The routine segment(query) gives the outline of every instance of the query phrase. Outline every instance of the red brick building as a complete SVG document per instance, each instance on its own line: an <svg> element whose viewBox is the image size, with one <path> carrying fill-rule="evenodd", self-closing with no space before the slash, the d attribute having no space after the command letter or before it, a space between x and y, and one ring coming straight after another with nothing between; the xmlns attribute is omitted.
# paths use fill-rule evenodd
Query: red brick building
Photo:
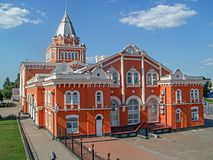
<svg viewBox="0 0 213 160"><path fill-rule="evenodd" d="M162 64L151 57L144 51L133 45L129 45L122 50L106 58L97 56L97 64L86 64L86 46L80 42L80 38L77 36L68 14L65 12L50 46L47 50L46 55L46 62L22 62L20 66L20 105L25 113L29 113L35 122L36 126L45 128L56 136L60 135L59 134L58 128L66 130L67 134L74 133L75 135L100 136L110 134L113 126L132 126L142 124L146 126L158 124L175 129L191 127L204 125L203 106L202 101L203 85L205 82L202 77L185 75L179 70L173 72Z"/></svg>

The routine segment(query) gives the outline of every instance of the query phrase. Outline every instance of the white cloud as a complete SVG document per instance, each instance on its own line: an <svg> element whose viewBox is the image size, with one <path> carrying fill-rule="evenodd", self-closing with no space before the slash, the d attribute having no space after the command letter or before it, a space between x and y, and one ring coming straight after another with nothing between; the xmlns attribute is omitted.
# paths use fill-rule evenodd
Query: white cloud
<svg viewBox="0 0 213 160"><path fill-rule="evenodd" d="M202 62L205 64L203 65L208 66L213 66L213 58L208 58Z"/></svg>
<svg viewBox="0 0 213 160"><path fill-rule="evenodd" d="M158 29L173 28L182 25L186 23L186 19L197 14L197 12L193 10L191 10L183 4L176 4L172 6L168 5L157 5L156 7L148 9L149 10L141 10L133 12L131 12L127 15L119 19L120 22L125 24L132 25L150 30Z"/></svg>
<svg viewBox="0 0 213 160"><path fill-rule="evenodd" d="M27 23L36 24L38 24L42 21L39 19L32 19L28 17L31 13L30 11L24 8L21 8L14 6L10 3L0 3L0 30L1 28L6 29L13 28L21 25Z"/></svg>
<svg viewBox="0 0 213 160"><path fill-rule="evenodd" d="M40 10L36 10L36 13L40 15L45 16L46 14L46 13Z"/></svg>

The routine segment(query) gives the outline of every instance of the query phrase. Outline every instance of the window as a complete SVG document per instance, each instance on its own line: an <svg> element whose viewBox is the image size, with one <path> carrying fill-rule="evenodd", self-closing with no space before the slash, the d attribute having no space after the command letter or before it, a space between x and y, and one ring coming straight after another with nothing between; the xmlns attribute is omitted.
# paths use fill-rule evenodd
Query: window
<svg viewBox="0 0 213 160"><path fill-rule="evenodd" d="M103 107L103 93L101 91L97 91L96 94L96 107L100 107L98 106Z"/></svg>
<svg viewBox="0 0 213 160"><path fill-rule="evenodd" d="M65 96L65 101L66 103L64 104L70 104L71 102L71 92L69 91L65 94L66 98Z"/></svg>
<svg viewBox="0 0 213 160"><path fill-rule="evenodd" d="M137 85L139 84L139 76L137 72L135 72L134 75L134 84Z"/></svg>
<svg viewBox="0 0 213 160"><path fill-rule="evenodd" d="M132 76L131 72L128 72L127 75L127 84L132 84Z"/></svg>
<svg viewBox="0 0 213 160"><path fill-rule="evenodd" d="M68 91L66 91L64 97L65 95L65 106L70 105L78 105L78 108L80 108L80 93L77 91L72 91L74 92ZM70 107L73 108L73 107L74 106Z"/></svg>
<svg viewBox="0 0 213 160"><path fill-rule="evenodd" d="M72 58L74 61L75 55L74 54L76 53L72 52Z"/></svg>
<svg viewBox="0 0 213 160"><path fill-rule="evenodd" d="M127 84L130 85L139 85L139 75L138 71L134 70L136 69L131 69L131 70L127 72Z"/></svg>
<svg viewBox="0 0 213 160"><path fill-rule="evenodd" d="M78 104L79 102L79 97L78 92L73 92L73 104Z"/></svg>
<svg viewBox="0 0 213 160"><path fill-rule="evenodd" d="M69 117L71 118L67 118L66 127L67 132L68 134L73 133L78 133L79 131L79 125L78 118L79 120L78 116L73 115L71 116Z"/></svg>
<svg viewBox="0 0 213 160"><path fill-rule="evenodd" d="M146 85L157 85L158 79L158 75L155 71L151 71L147 73L146 76Z"/></svg>
<svg viewBox="0 0 213 160"><path fill-rule="evenodd" d="M131 125L129 124L134 124L139 123L139 104L137 100L135 99L131 99L128 103L128 124Z"/></svg>
<svg viewBox="0 0 213 160"><path fill-rule="evenodd" d="M152 85L152 76L149 72L147 75L147 85Z"/></svg>
<svg viewBox="0 0 213 160"><path fill-rule="evenodd" d="M78 59L78 52L75 52L75 59Z"/></svg>
<svg viewBox="0 0 213 160"><path fill-rule="evenodd" d="M191 89L190 94L190 98L191 102L199 102L199 90L197 89Z"/></svg>
<svg viewBox="0 0 213 160"><path fill-rule="evenodd" d="M153 85L157 85L157 74L155 72L153 75Z"/></svg>
<svg viewBox="0 0 213 160"><path fill-rule="evenodd" d="M179 88L176 92L176 103L181 103L182 101L182 93L180 89Z"/></svg>
<svg viewBox="0 0 213 160"><path fill-rule="evenodd" d="M176 111L176 122L180 122L181 120L181 111L182 110L178 109Z"/></svg>
<svg viewBox="0 0 213 160"><path fill-rule="evenodd" d="M118 85L119 83L118 76L118 72L117 71L113 71L112 74L112 79L114 80L113 83L114 85Z"/></svg>
<svg viewBox="0 0 213 160"><path fill-rule="evenodd" d="M67 52L64 52L64 59L67 59L68 55L67 57Z"/></svg>
<svg viewBox="0 0 213 160"><path fill-rule="evenodd" d="M191 111L191 115L192 121L198 121L198 107L192 107Z"/></svg>

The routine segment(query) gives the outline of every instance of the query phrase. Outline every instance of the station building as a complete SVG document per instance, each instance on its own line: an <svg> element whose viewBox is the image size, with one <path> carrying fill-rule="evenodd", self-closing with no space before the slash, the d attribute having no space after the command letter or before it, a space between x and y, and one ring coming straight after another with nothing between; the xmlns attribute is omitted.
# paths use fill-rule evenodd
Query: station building
<svg viewBox="0 0 213 160"><path fill-rule="evenodd" d="M93 64L86 64L86 45L81 43L79 38L66 11L51 42L46 53L46 62L31 62L29 61L21 62L20 69L20 106L24 113L29 113L37 127L46 129L57 137L63 129L68 134L91 136L98 136L109 135L115 130L119 131L119 127L123 128L130 126L138 128L158 126L172 129L173 130L204 125L204 118L202 98L203 98L203 86L205 82L202 76L188 76L184 74L178 69L173 72L165 66L151 57L143 50L132 44L128 45L123 49L115 53L108 57L100 56L96 57L97 61Z"/></svg>

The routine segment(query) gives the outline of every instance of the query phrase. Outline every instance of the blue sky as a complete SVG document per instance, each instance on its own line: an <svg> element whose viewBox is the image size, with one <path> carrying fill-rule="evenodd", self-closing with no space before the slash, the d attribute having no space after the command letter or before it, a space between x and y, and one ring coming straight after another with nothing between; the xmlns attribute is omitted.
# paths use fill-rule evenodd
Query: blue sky
<svg viewBox="0 0 213 160"><path fill-rule="evenodd" d="M67 9L77 33L83 43L86 43L88 49L87 52L88 59L91 63L95 55L110 55L124 48L127 44L132 43L136 45L147 52L150 56L164 64L172 70L179 68L185 73L189 75L201 75L213 79L213 1L211 0L117 0L67 0ZM20 62L26 59L33 61L45 61L45 51L56 31L58 25L64 13L65 4L63 0L30 0L8 1L1 0L0 5L0 87L7 76L14 80L19 69Z"/></svg>

